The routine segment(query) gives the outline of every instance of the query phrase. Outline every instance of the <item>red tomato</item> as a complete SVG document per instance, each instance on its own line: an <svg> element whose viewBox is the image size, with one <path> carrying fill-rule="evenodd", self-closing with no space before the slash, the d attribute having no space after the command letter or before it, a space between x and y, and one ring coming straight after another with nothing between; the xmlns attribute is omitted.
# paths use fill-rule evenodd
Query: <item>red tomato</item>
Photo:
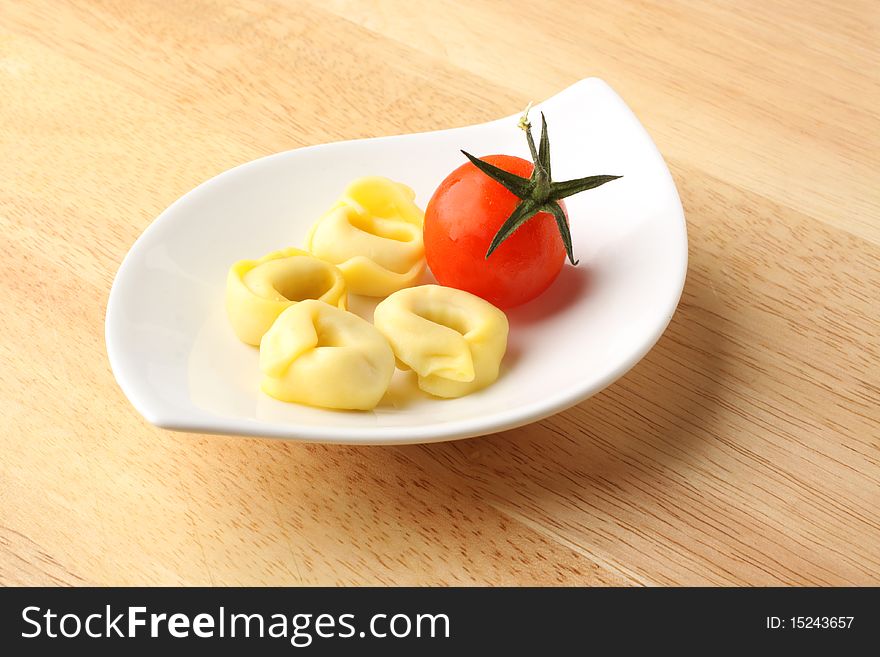
<svg viewBox="0 0 880 657"><path fill-rule="evenodd" d="M565 251L555 219L551 214L542 212L531 218L496 249L488 259L484 256L494 236L519 203L519 198L468 162L452 172L437 188L425 210L424 239L427 264L440 284L468 291L481 297L500 308L514 307L537 297L556 279L564 263ZM521 158L508 155L490 155L480 159L507 171L526 178L532 174L533 164Z"/></svg>

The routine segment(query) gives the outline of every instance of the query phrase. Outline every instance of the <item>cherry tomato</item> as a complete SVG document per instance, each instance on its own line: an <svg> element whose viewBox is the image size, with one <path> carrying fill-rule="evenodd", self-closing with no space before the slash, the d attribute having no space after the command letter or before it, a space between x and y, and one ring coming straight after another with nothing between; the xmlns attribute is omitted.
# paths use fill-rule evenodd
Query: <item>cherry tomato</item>
<svg viewBox="0 0 880 657"><path fill-rule="evenodd" d="M424 239L427 264L440 284L468 291L481 297L500 308L510 308L531 300L538 296L555 280L562 268L566 254L555 219L550 213L539 213L525 223L486 259L486 252L494 236L519 203L516 196L468 161L452 172L437 188L425 210ZM518 157L507 155L490 155L479 159L527 179L533 171L533 163Z"/></svg>

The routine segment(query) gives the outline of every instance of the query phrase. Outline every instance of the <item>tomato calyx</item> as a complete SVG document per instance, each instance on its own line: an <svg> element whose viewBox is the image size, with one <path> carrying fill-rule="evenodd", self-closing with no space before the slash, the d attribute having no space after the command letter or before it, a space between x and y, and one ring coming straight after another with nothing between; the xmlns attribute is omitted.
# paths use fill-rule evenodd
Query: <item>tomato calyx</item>
<svg viewBox="0 0 880 657"><path fill-rule="evenodd" d="M465 151L461 151L478 169L513 193L520 201L496 233L487 250L486 259L521 226L538 213L546 212L554 217L568 257L573 266L579 262L574 259L570 229L564 211L557 201L583 191L595 188L623 176L613 175L596 175L554 183L551 178L550 147L546 119L541 112L542 127L539 146L535 145L528 116L530 103L519 121L519 127L525 132L534 166L530 178L521 177L475 157Z"/></svg>

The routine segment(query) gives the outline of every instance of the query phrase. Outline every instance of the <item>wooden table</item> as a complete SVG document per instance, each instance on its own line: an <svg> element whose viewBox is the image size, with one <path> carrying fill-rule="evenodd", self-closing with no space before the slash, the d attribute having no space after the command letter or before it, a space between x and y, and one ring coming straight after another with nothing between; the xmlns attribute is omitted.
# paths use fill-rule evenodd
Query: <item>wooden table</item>
<svg viewBox="0 0 880 657"><path fill-rule="evenodd" d="M872 0L833 3L778 0L665 2L339 1L148 2L27 0L0 4L0 216L2 260L0 582L8 584L880 584L880 38L880 6ZM604 78L629 102L665 155L681 192L690 236L690 269L680 308L658 346L620 382L568 412L537 424L485 438L432 446L353 448L171 433L150 426L134 411L113 380L104 351L103 320L110 283L130 244L165 206L211 175L261 155L314 143L457 126L510 114L590 74Z"/></svg>

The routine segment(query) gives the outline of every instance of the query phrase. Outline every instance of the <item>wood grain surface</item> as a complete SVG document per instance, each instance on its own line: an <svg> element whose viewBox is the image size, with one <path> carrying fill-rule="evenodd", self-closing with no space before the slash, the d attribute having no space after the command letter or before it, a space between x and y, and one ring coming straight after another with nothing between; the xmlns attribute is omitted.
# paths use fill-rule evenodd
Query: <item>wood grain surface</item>
<svg viewBox="0 0 880 657"><path fill-rule="evenodd" d="M6 0L0 4L0 281L2 285L0 360L0 582L7 584L502 584L651 585L880 584L880 4L874 1L510 2L500 0L220 2ZM621 381L575 408L537 424L480 439L427 446L352 448L169 433L150 426L135 412L115 384L104 350L103 321L111 281L130 244L163 208L207 177L261 155L314 143L457 126L504 116L592 74L606 79L635 110L667 159L686 207L691 264L680 308L656 348Z"/></svg>

